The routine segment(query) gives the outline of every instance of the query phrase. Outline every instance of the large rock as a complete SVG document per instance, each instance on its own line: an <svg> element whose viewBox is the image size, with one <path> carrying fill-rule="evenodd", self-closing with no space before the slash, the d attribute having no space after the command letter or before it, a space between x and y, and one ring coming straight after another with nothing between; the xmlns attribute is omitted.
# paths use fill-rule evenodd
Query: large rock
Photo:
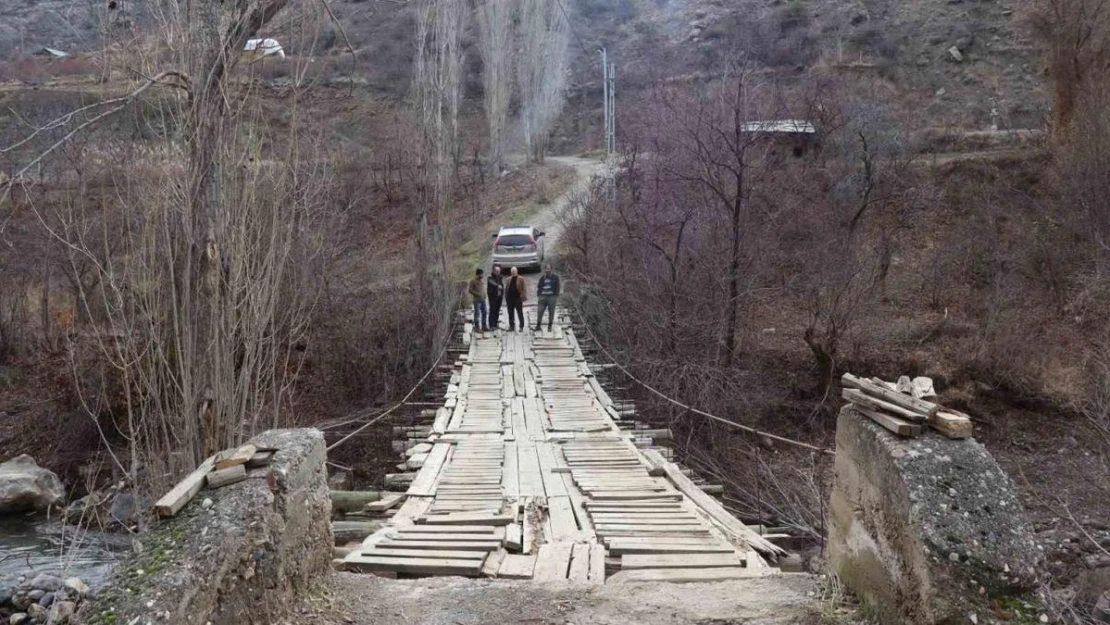
<svg viewBox="0 0 1110 625"><path fill-rule="evenodd" d="M836 474L830 509L828 560L845 584L874 609L884 623L931 625L939 623L985 622L992 599L1005 600L1026 594L1034 584L1041 553L1009 479L982 445L972 439L948 440L934 433L902 440L847 406L840 412L837 429Z"/></svg>
<svg viewBox="0 0 1110 625"><path fill-rule="evenodd" d="M65 491L61 481L56 474L37 465L33 458L27 455L20 455L0 465L0 514L22 513L34 511L45 511L52 507L60 505L65 501Z"/></svg>
<svg viewBox="0 0 1110 625"><path fill-rule="evenodd" d="M78 614L87 621L110 619L117 623L172 623L176 625L245 625L283 622L295 596L329 571L333 547L330 498L325 467L325 441L318 429L268 431L250 441L258 446L277 449L269 466L249 470L248 479L219 489L204 489L172 519L161 522L149 535L142 537L143 552L116 567L112 577L96 591L94 600L83 605Z"/></svg>

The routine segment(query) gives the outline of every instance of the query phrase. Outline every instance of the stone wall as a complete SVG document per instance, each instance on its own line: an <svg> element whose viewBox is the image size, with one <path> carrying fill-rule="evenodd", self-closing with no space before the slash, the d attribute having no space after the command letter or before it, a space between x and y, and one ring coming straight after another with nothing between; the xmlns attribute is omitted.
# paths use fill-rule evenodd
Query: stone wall
<svg viewBox="0 0 1110 625"><path fill-rule="evenodd" d="M918 438L900 439L847 406L838 417L834 488L831 496L828 551L829 564L842 580L884 623L921 624L987 622L992 598L1005 604L1029 591L1041 556L1010 480L983 446L972 439L950 440L931 432Z"/></svg>
<svg viewBox="0 0 1110 625"><path fill-rule="evenodd" d="M295 595L329 570L333 544L330 525L330 499L326 481L324 437L318 430L269 430L251 441L260 447L279 448L269 466L251 470L247 480L215 490L203 489L175 518L160 522L152 532L139 538L142 552L119 566L108 583L96 593L96 599L80 611L82 620L88 623L164 623L196 625L267 624L281 621Z"/></svg>

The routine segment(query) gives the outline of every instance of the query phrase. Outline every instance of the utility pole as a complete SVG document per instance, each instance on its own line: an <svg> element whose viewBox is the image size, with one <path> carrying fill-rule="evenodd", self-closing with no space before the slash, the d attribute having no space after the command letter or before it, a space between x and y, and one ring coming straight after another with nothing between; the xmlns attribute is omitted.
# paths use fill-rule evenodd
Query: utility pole
<svg viewBox="0 0 1110 625"><path fill-rule="evenodd" d="M605 124L604 135L607 156L616 152L615 129L615 92L616 88L615 73L615 64L607 62L607 51L603 46L600 50L603 73L603 107Z"/></svg>
<svg viewBox="0 0 1110 625"><path fill-rule="evenodd" d="M616 153L616 134L615 129L616 125L615 116L615 94L616 92L615 63L611 63L608 70L609 86L608 90L609 98L609 137L608 142L610 155Z"/></svg>

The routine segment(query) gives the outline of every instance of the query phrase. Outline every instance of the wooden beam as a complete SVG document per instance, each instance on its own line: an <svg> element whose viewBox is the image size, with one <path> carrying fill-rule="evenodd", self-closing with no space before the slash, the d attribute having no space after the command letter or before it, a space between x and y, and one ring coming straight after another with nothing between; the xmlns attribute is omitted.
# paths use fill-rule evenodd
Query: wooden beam
<svg viewBox="0 0 1110 625"><path fill-rule="evenodd" d="M207 474L206 479L208 487L214 489L233 484L242 481L246 479L246 470L244 464L233 465L223 469L213 471Z"/></svg>
<svg viewBox="0 0 1110 625"><path fill-rule="evenodd" d="M215 456L207 459L196 469L182 480L160 499L155 503L155 510L158 515L164 517L171 517L177 514L200 490L205 485L205 478L214 465Z"/></svg>
<svg viewBox="0 0 1110 625"><path fill-rule="evenodd" d="M369 504L377 501L381 499L381 493L378 491L353 491L331 490L330 495L333 510L345 512L353 512L363 510Z"/></svg>
<svg viewBox="0 0 1110 625"><path fill-rule="evenodd" d="M930 425L936 430L948 438L955 439L962 439L971 437L973 433L973 426L970 418L965 414L950 410L940 410L934 420L930 421Z"/></svg>
<svg viewBox="0 0 1110 625"><path fill-rule="evenodd" d="M842 389L842 398L858 406L877 411L887 412L906 420L917 423L926 421L926 417L915 412L882 400L869 396L858 390L854 389Z"/></svg>
<svg viewBox="0 0 1110 625"><path fill-rule="evenodd" d="M845 373L842 377L842 385L854 389L858 389L869 395L912 411L924 417L931 418L935 416L939 408L936 404L922 400L876 384L867 380Z"/></svg>
<svg viewBox="0 0 1110 625"><path fill-rule="evenodd" d="M855 405L854 409L861 414L869 418L877 424L899 436L906 437L912 437L919 436L922 430L921 426L878 411L869 409L859 405Z"/></svg>

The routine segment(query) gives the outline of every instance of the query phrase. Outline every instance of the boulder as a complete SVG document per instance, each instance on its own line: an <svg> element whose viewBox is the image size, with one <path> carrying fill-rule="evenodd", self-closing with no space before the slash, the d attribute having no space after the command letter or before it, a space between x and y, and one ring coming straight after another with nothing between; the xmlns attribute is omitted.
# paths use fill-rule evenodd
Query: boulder
<svg viewBox="0 0 1110 625"><path fill-rule="evenodd" d="M144 502L138 496L131 492L120 492L113 499L108 513L112 523L117 523L130 526L137 522L145 508Z"/></svg>
<svg viewBox="0 0 1110 625"><path fill-rule="evenodd" d="M44 511L64 503L65 491L61 481L56 474L37 465L33 458L27 455L20 455L0 465L0 514L21 513L33 511Z"/></svg>
<svg viewBox="0 0 1110 625"><path fill-rule="evenodd" d="M70 621L75 612L76 606L73 602L67 601L59 601L52 606L49 611L47 617L47 625L64 625Z"/></svg>
<svg viewBox="0 0 1110 625"><path fill-rule="evenodd" d="M47 592L53 592L59 590L63 585L63 580L58 576L47 573L41 573L31 580L30 586L32 589Z"/></svg>
<svg viewBox="0 0 1110 625"><path fill-rule="evenodd" d="M9 625L24 625L29 622L30 616L26 613L20 612L12 614L9 619Z"/></svg>
<svg viewBox="0 0 1110 625"><path fill-rule="evenodd" d="M79 577L72 577L65 580L64 587L70 591L75 595L82 598L88 594L89 588Z"/></svg>

